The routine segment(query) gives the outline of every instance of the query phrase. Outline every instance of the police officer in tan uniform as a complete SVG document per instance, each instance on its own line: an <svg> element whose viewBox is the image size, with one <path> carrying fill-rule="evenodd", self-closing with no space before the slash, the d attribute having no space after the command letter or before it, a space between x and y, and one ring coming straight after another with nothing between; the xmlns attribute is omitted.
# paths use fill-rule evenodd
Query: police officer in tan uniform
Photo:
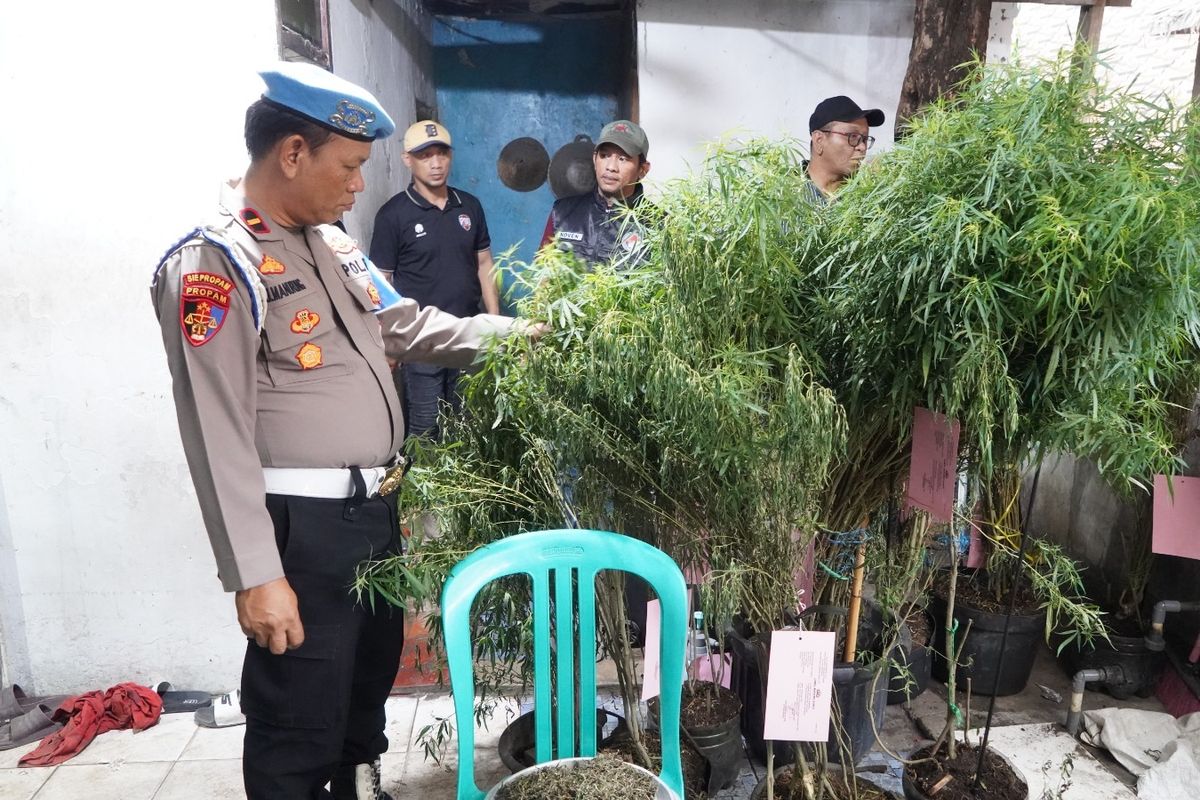
<svg viewBox="0 0 1200 800"><path fill-rule="evenodd" d="M395 124L369 93L314 66L293 62L261 73L268 90L247 111L245 134L252 161L244 177L223 186L217 217L173 246L160 264L151 290L168 359L183 443L224 589L235 592L238 621L249 640L243 669L241 705L247 719L242 766L249 798L329 797L342 798L381 798L378 756L386 750L384 705L399 664L404 622L400 609L363 607L348 591L358 563L401 550L394 503L385 492L398 477L393 466L405 434L388 358L466 367L489 339L521 327L536 335L542 328L499 316L458 318L401 298L383 282L353 240L332 224L350 210L364 183L361 170L375 140L392 134Z"/></svg>

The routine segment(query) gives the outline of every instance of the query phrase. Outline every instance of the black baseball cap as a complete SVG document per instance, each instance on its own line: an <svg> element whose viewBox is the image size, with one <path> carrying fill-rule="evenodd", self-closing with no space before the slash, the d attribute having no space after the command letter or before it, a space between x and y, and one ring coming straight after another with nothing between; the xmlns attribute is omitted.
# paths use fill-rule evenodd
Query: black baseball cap
<svg viewBox="0 0 1200 800"><path fill-rule="evenodd" d="M876 127L882 125L885 120L884 112L879 109L862 109L853 100L846 96L834 96L820 102L810 117L809 124L810 133L822 128L829 123L834 121L849 122L865 117L869 127Z"/></svg>

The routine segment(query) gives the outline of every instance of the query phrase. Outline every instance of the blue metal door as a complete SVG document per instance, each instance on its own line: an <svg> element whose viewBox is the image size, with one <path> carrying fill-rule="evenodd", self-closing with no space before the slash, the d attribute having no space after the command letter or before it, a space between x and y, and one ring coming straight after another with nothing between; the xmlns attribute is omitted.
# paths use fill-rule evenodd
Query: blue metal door
<svg viewBox="0 0 1200 800"><path fill-rule="evenodd" d="M480 197L491 234L493 256L512 250L511 258L526 263L533 258L555 197L542 170L562 147L582 136L594 139L603 125L617 117L625 81L628 75L627 22L614 16L569 19L549 18L521 22L438 16L433 23L434 73L440 122L451 131L455 151L450 183Z"/></svg>

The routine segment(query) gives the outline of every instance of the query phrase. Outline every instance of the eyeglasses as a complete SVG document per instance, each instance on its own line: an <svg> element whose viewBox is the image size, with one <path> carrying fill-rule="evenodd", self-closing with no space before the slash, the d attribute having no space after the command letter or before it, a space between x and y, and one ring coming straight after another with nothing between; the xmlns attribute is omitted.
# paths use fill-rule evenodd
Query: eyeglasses
<svg viewBox="0 0 1200 800"><path fill-rule="evenodd" d="M836 130L824 129L819 129L821 132L841 135L846 137L848 144L853 148L857 148L859 144L865 142L868 150L875 142L875 137L855 132L845 132Z"/></svg>

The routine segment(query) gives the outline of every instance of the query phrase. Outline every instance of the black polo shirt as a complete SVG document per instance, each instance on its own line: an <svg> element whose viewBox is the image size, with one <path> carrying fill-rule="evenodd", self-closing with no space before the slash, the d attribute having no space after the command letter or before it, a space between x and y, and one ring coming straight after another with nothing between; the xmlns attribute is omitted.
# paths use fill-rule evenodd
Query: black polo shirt
<svg viewBox="0 0 1200 800"><path fill-rule="evenodd" d="M490 239L482 206L474 195L451 187L445 208L441 209L427 201L410 182L409 188L395 196L382 206L376 216L369 256L379 269L394 270L393 281L401 295L415 300L422 306L432 306L459 316L471 316L480 312L481 290L478 274L478 251L490 248Z"/></svg>

